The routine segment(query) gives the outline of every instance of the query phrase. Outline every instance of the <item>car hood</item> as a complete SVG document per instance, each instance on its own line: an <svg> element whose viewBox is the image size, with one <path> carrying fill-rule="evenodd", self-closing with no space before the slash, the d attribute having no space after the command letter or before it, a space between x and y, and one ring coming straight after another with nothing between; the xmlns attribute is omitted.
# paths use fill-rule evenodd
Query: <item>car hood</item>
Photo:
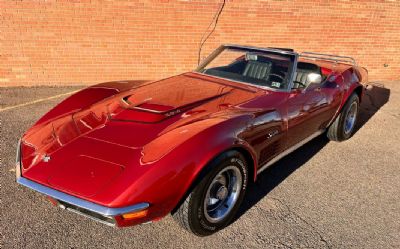
<svg viewBox="0 0 400 249"><path fill-rule="evenodd" d="M168 140L182 140L199 132L212 123L207 121L220 114L229 119L229 113L239 110L241 105L259 96L263 91L255 88L234 84L224 80L193 73L184 74L121 91L116 88L111 91L113 94L91 104L70 110L43 122L39 122L26 132L22 139L21 153L22 171L23 176L35 181L72 194L90 199L127 172L132 175L139 175L143 173L141 167L146 147L156 148L168 146ZM175 131L195 122L200 122L195 131L186 130L177 135ZM111 85L102 84L100 89L111 88ZM62 103L54 109L61 108L67 109Z"/></svg>

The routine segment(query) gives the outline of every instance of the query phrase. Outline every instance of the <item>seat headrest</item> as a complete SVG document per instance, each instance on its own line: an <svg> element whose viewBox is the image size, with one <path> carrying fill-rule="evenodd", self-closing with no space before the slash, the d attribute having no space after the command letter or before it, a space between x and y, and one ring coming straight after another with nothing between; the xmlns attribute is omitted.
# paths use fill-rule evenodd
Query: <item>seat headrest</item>
<svg viewBox="0 0 400 249"><path fill-rule="evenodd" d="M318 71L320 70L318 66L314 64L305 62L298 62L297 67L299 69L312 71L316 72L320 72Z"/></svg>

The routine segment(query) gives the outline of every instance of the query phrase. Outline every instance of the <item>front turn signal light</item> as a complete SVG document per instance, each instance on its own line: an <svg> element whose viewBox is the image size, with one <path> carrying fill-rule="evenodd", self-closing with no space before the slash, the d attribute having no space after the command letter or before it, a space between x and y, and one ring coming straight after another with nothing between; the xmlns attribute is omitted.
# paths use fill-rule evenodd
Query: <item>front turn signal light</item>
<svg viewBox="0 0 400 249"><path fill-rule="evenodd" d="M126 213L121 215L123 219L129 220L141 218L145 217L147 215L148 211L146 208L145 210L137 211L139 212Z"/></svg>

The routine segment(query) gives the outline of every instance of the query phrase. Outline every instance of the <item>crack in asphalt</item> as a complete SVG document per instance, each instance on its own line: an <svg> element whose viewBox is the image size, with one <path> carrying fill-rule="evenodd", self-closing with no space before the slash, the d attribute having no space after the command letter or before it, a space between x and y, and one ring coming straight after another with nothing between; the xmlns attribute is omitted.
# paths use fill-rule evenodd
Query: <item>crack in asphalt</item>
<svg viewBox="0 0 400 249"><path fill-rule="evenodd" d="M292 249L293 247L286 244L280 241L279 240L279 244L285 247L286 248Z"/></svg>
<svg viewBox="0 0 400 249"><path fill-rule="evenodd" d="M324 238L319 230L313 225L290 208L287 204L278 198L274 197L268 197L271 199L278 202L283 206L284 206L287 211L288 214L284 216L284 218L288 217L291 214L298 218L300 220L307 225L312 228L312 232L313 230L319 237L320 241L324 243L327 249L328 248L332 248L329 242ZM289 246L280 242L279 243L281 244L288 247L289 248L293 248Z"/></svg>

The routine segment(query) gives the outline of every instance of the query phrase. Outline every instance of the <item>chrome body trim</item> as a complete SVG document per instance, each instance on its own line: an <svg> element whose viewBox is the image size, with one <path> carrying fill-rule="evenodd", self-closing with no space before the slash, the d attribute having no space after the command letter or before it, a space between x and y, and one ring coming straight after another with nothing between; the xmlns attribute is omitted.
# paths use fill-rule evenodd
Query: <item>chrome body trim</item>
<svg viewBox="0 0 400 249"><path fill-rule="evenodd" d="M222 47L234 48L243 49L256 50L268 52L274 52L284 54L292 55L296 55L298 53L294 51L285 50L277 48L263 47L249 46L233 44L223 44Z"/></svg>
<svg viewBox="0 0 400 249"><path fill-rule="evenodd" d="M30 180L21 176L17 176L17 183L53 198L78 207L84 209L88 210L101 215L106 216L115 216L127 213L133 212L140 211L149 207L149 203L141 203L129 206L118 208L113 208L104 206L87 201L82 199L59 191L45 186Z"/></svg>
<svg viewBox="0 0 400 249"><path fill-rule="evenodd" d="M302 52L300 55L300 57L308 58L310 59L319 60L332 61L337 63L338 62L349 64L357 67L357 63L355 59L352 57L347 56L343 56L328 54L319 53L309 52Z"/></svg>
<svg viewBox="0 0 400 249"><path fill-rule="evenodd" d="M293 82L297 68L297 63L300 57L312 60L320 60L329 61L337 63L339 62L349 64L358 67L356 60L353 57L336 55L319 53L311 52L303 52L299 53L294 51L283 50L275 48L266 48L250 46L245 46L233 44L223 44L212 52L212 53L203 60L193 72L203 75L205 75L221 79L228 80L235 82L260 88L266 90L270 90L280 92L290 92L294 83ZM295 56L295 58L291 72L286 89L278 89L272 88L265 86L258 86L254 84L224 78L206 74L199 72L199 69L203 68L226 48L231 49L255 50L262 52L271 52L286 55L290 55Z"/></svg>
<svg viewBox="0 0 400 249"><path fill-rule="evenodd" d="M113 219L114 216L121 215L127 213L140 211L145 209L149 207L149 203L141 203L129 206L117 208L106 207L62 192L43 185L23 177L21 174L21 140L20 138L17 145L16 158L16 182L26 187L36 191L47 196L54 198L58 202L58 206L69 211L86 217L104 224L111 226L116 226L116 223L108 222L96 216L99 215L107 219ZM85 213L84 210L87 210L89 213ZM90 212L95 213L91 216ZM79 211L80 208L83 211Z"/></svg>
<svg viewBox="0 0 400 249"><path fill-rule="evenodd" d="M297 72L297 67L299 56L298 54L295 54L295 58L292 69L290 70L292 70L291 75L289 79L287 91L290 92L291 92L294 85L294 82L295 76Z"/></svg>
<svg viewBox="0 0 400 249"><path fill-rule="evenodd" d="M116 225L116 223L112 223L102 220L90 215L86 214L75 209L69 208L66 207L61 204L58 205L58 206L63 209L71 212L85 217L100 223L104 224L108 226L115 227Z"/></svg>
<svg viewBox="0 0 400 249"><path fill-rule="evenodd" d="M248 86L258 88L264 90L276 92L288 92L287 89L281 89L271 88L266 86L262 86L253 84L240 81L238 81L230 79L220 77L212 75L210 75L194 71L190 72L196 74L197 74L214 78L219 79L220 79L236 83L239 83Z"/></svg>
<svg viewBox="0 0 400 249"><path fill-rule="evenodd" d="M167 112L169 111L159 111L146 108L144 108L137 106L132 106L134 107L130 107L130 109L134 109L136 110L148 112L158 114L162 114Z"/></svg>
<svg viewBox="0 0 400 249"><path fill-rule="evenodd" d="M257 175L259 174L273 164L292 152L296 150L313 139L322 134L325 130L321 130L314 133L310 136L306 138L298 143L287 149L281 153L276 156L267 163L260 167L257 171Z"/></svg>
<svg viewBox="0 0 400 249"><path fill-rule="evenodd" d="M157 114L163 114L169 112L167 111L159 111L146 108L140 107L139 106L147 103L152 98L147 99L144 101L139 103L134 106L133 105L127 98L128 97L132 95L130 95L125 97L121 100L127 107L127 109L133 109L141 111L144 111Z"/></svg>
<svg viewBox="0 0 400 249"><path fill-rule="evenodd" d="M17 160L16 167L16 179L18 183L26 187L34 190L40 193L51 197L57 200L62 201L80 208L85 209L104 216L115 216L127 213L140 211L149 207L151 204L144 202L129 206L117 208L113 208L104 206L70 195L54 189L50 188L21 176L21 166L19 160ZM19 151L17 148L17 159L18 157Z"/></svg>

